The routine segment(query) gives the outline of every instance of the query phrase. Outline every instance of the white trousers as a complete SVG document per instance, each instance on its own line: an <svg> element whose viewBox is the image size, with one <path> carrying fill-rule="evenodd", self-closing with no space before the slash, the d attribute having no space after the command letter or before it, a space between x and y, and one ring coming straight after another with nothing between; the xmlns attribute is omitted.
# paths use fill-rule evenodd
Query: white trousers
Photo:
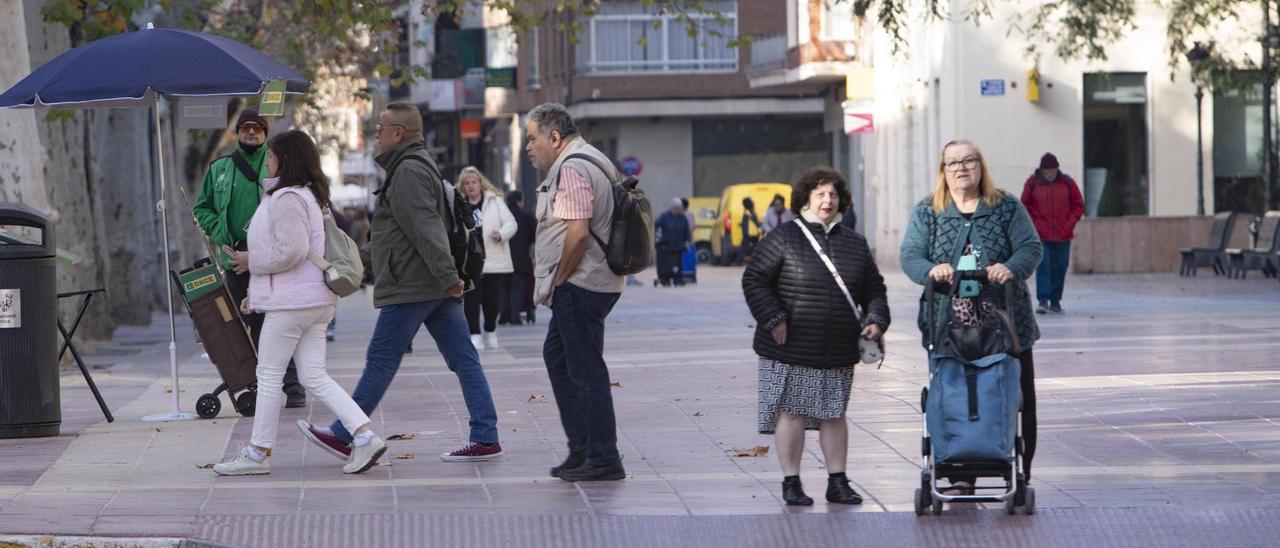
<svg viewBox="0 0 1280 548"><path fill-rule="evenodd" d="M272 448L277 435L280 410L286 401L282 389L283 378L290 359L294 360L300 382L313 397L319 398L342 422L344 427L353 433L370 422L368 417L353 400L349 394L326 373L326 326L334 316L335 305L295 310L266 312L258 348L259 362L257 368L257 400L251 440L252 445L263 448Z"/></svg>

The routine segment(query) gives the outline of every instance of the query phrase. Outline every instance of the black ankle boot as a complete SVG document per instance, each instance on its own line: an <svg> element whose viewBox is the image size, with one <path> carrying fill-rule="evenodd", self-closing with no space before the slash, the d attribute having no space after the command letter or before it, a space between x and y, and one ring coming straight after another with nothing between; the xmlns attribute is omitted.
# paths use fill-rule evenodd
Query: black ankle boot
<svg viewBox="0 0 1280 548"><path fill-rule="evenodd" d="M558 478L562 471L579 467L585 464L587 457L587 451L571 452L561 464L550 469L550 476Z"/></svg>
<svg viewBox="0 0 1280 548"><path fill-rule="evenodd" d="M850 485L849 481L844 473L830 475L826 495L827 501L832 503L849 504L855 505L863 502L862 498Z"/></svg>
<svg viewBox="0 0 1280 548"><path fill-rule="evenodd" d="M805 494L799 476L786 476L782 484L783 486L783 499L787 505L796 506L808 506L813 504L813 499Z"/></svg>

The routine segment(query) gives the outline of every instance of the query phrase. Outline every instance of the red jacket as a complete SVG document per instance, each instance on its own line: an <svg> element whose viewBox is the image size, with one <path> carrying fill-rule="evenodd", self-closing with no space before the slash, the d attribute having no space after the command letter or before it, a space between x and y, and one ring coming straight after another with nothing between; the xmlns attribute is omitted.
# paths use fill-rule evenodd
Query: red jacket
<svg viewBox="0 0 1280 548"><path fill-rule="evenodd" d="M1026 180L1021 199L1033 222L1042 241L1051 242L1061 242L1073 240L1075 226L1084 213L1084 204L1081 192L1076 183L1071 177L1061 172L1053 182L1045 182L1038 171Z"/></svg>

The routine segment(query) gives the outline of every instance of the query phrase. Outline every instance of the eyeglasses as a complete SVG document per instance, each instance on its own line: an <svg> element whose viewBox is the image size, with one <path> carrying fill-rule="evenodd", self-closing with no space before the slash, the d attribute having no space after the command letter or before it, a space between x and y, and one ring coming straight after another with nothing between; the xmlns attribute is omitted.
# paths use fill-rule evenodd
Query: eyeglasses
<svg viewBox="0 0 1280 548"><path fill-rule="evenodd" d="M384 126L381 124L377 124L375 127L375 133L381 133L385 128L390 127L398 127L405 130L405 126L398 124L392 124L388 126Z"/></svg>
<svg viewBox="0 0 1280 548"><path fill-rule="evenodd" d="M266 132L265 128L258 124L250 122L246 122L239 127L239 131L243 132L258 133L264 133Z"/></svg>
<svg viewBox="0 0 1280 548"><path fill-rule="evenodd" d="M944 162L944 168L948 171L959 171L963 166L963 169L973 169L979 166L982 162L976 157L968 157L961 160L953 160Z"/></svg>

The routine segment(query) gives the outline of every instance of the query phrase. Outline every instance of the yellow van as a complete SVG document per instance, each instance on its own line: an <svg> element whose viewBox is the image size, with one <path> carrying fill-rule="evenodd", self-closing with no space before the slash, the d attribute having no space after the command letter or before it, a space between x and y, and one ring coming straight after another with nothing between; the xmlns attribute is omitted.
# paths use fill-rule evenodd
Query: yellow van
<svg viewBox="0 0 1280 548"><path fill-rule="evenodd" d="M693 229L693 238L697 251L698 263L703 264L710 262L712 246L711 241L713 229L718 219L717 213L720 199L714 196L710 197L695 197L689 198L689 211L694 215L695 225Z"/></svg>
<svg viewBox="0 0 1280 548"><path fill-rule="evenodd" d="M750 197L753 202L756 219L762 219L775 195L781 195L790 208L791 185L777 182L758 182L731 185L725 188L719 200L718 219L713 227L710 239L712 260L716 264L727 264L733 257L735 252L743 243L742 225L743 211L743 198ZM759 237L759 227L749 222L749 236Z"/></svg>

